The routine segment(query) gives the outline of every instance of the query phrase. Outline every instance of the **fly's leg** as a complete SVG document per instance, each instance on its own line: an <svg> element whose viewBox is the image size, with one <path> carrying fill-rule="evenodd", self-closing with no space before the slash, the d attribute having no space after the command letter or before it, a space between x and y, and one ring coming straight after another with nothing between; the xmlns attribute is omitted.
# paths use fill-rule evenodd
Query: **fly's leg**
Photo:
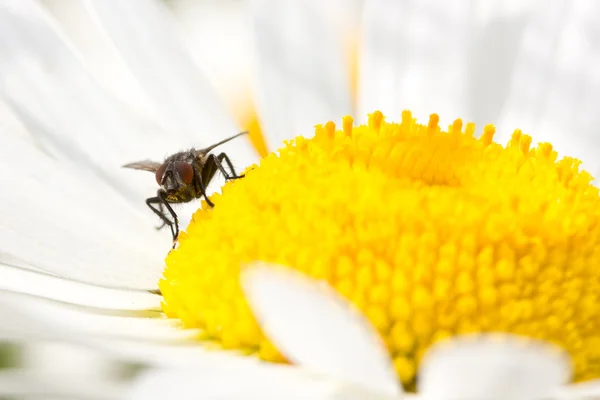
<svg viewBox="0 0 600 400"><path fill-rule="evenodd" d="M237 175L230 159L225 153L221 153L217 156L210 154L208 155L202 167L201 175L200 173L196 179L196 184L199 189L200 193L206 200L210 207L214 207L214 204L211 202L206 193L206 186L212 179L217 170L223 174L226 180L230 180L242 178L245 176L243 175ZM227 164L231 172L228 172L223 165L223 162Z"/></svg>
<svg viewBox="0 0 600 400"><path fill-rule="evenodd" d="M159 191L156 197L148 198L146 201L146 203L151 210L162 220L163 224L161 227L168 224L172 234L173 240L175 242L178 236L179 231L178 222L177 216L169 204L166 199L166 193ZM170 214L174 221L169 220L165 214L163 209L163 205L168 210ZM154 205L158 203L158 208Z"/></svg>
<svg viewBox="0 0 600 400"><path fill-rule="evenodd" d="M201 197L203 196L205 199L207 203L211 208L214 207L214 203L209 199L206 193L206 187L201 176L198 175L195 177L197 186L200 188ZM205 164L203 168L207 168L207 164L206 166Z"/></svg>
<svg viewBox="0 0 600 400"><path fill-rule="evenodd" d="M237 175L234 168L232 163L226 153L221 153L217 156L210 154L207 158L206 163L214 165L224 176L226 180L230 180L243 178L245 175ZM231 174L224 168L223 163L225 162L229 168L231 172Z"/></svg>
<svg viewBox="0 0 600 400"><path fill-rule="evenodd" d="M237 174L230 159L227 155L226 153L220 153L217 157L217 159L221 162L225 161L229 168L232 173L232 176L228 179L239 179L244 177L245 175L244 174L238 175Z"/></svg>
<svg viewBox="0 0 600 400"><path fill-rule="evenodd" d="M159 211L163 216L164 214L164 207L162 201L159 199L158 203ZM160 230L166 226L167 226L167 223L162 219L161 218L162 223L158 226L155 228L158 230Z"/></svg>
<svg viewBox="0 0 600 400"><path fill-rule="evenodd" d="M160 229L166 225L170 226L174 223L168 219L164 213L162 200L158 197L152 197L147 199L146 198L146 203L149 208L161 219L162 223L160 226L156 227L156 229ZM158 209L153 205L158 204Z"/></svg>
<svg viewBox="0 0 600 400"><path fill-rule="evenodd" d="M173 236L173 240L174 244L173 247L175 247L175 242L177 239L179 232L178 219L176 214L169 203L168 202L166 198L166 192L159 190L158 193L158 197L162 200L162 204L166 207L169 212L170 213L173 220L169 226L171 228L171 232ZM174 229L173 227L174 224Z"/></svg>

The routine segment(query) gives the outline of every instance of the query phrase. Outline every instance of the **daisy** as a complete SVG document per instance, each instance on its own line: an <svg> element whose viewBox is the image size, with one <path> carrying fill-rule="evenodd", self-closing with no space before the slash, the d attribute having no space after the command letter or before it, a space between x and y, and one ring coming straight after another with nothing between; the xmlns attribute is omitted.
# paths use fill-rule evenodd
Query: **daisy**
<svg viewBox="0 0 600 400"><path fill-rule="evenodd" d="M161 278L170 242L151 228L155 221L142 202L154 192L153 181L118 166L144 157L160 159L168 149L207 145L240 130L222 107L175 30L167 10L159 2L84 2L86 14L99 30L143 104L137 106L102 90L86 68L86 60L44 8L34 1L5 0L0 9L0 86L10 124L2 135L1 158L6 170L2 203L2 301L8 310L17 310L19 318L4 318L2 326L8 338L36 336L86 343L123 359L155 365L193 366L214 371L284 370L295 376L303 372L266 366L252 358L237 358L197 346L198 332L223 347L257 354L266 360L283 361L281 350L263 336L238 286L239 264L273 250L266 261L285 263L320 279L336 279L334 284L398 350L393 359L395 373L406 386L414 386L419 364L429 346L450 335L488 329L498 321L510 324L503 329L559 342L574 359L576 379L595 378L594 324L569 319L572 303L581 304L584 321L595 316L595 280L582 281L596 255L592 179L571 159L554 165L556 154L550 145L537 146L525 134L511 132L514 125L535 133L535 142L551 139L560 152L583 159L587 170L596 171L594 124L591 108L597 95L593 2L539 4L531 2L513 8L492 2L472 8L466 1L450 7L440 3L368 1L364 4L357 106L352 100L353 86L342 44L348 21L336 25L327 23L332 12L307 3L294 3L294 11L269 1L252 3L258 70L256 105L271 151L284 140L312 131L315 124L382 109L391 121L399 121L402 108L411 108L420 121L434 108L445 117L459 115L475 121L498 121L499 139L489 126L478 141L489 148L472 176L475 193L457 193L457 200L486 193L492 207L517 203L515 213L474 213L468 201L454 218L470 233L483 224L489 243L463 241L473 258L462 259L451 242L444 246L436 229L397 236L398 221L379 232L369 231L371 204L374 216L382 219L382 193L389 193L389 181L370 172L371 159L361 149L383 144L372 132L389 129L391 139L399 134L376 112L355 137L352 119L317 126L314 143L298 139L283 152L293 157L295 147L308 153L296 161L311 172L310 190L298 194L299 181L272 174L282 159L270 155L260 162L250 143L239 141L224 148L241 168L248 167L255 177L226 185L222 195L216 194L214 215L203 206L181 239L181 247L169 255L161 286L165 299L149 292ZM407 184L416 176L452 187L459 172L429 166L459 165L439 142L435 160L414 158L408 169L394 169ZM525 224L525 231L542 235L523 268L519 246L519 218L544 204L547 188L561 200L548 225ZM313 173L318 166L337 174L346 158L365 179L369 192L349 192L357 202L349 206L342 186L331 186L326 198L313 188L328 189L327 175ZM451 278L439 281L440 293L463 294L445 320L431 325L431 285L414 285L419 279L431 282L432 262ZM565 300L532 297L537 287L515 287L516 267L543 280L548 298L564 292ZM352 236L339 231L341 225L320 226L322 216L337 218L341 204L358 213ZM415 266L411 280L393 272L377 252L397 246L401 263ZM423 199L436 199L440 193L423 191L405 199L396 191L394 212L420 210ZM448 199L409 221L421 229L455 209ZM404 137L412 131L436 137L442 130L437 116L419 128L409 114L402 115ZM377 278L411 291L410 301L384 307L391 293L373 284ZM515 21L500 53L483 52L502 31L496 24ZM447 131L471 146L475 127L457 120ZM398 167L400 151L383 145L377 153L383 168ZM331 237L349 245L371 243L340 258ZM498 299L507 320L479 312L479 301L493 309ZM531 166L521 175L502 174L501 166ZM330 164L320 145L332 147L342 164ZM561 241L565 234L582 241L582 253ZM567 257L576 268L563 277L560 267ZM397 315L416 317L396 331ZM460 272L464 266L482 271L476 278ZM349 274L347 281L332 276L333 267ZM539 167L548 174L527 186ZM174 319L143 318L162 311ZM269 206L255 214L243 211L265 204ZM505 152L491 141L509 142ZM269 181L272 185L267 193L256 190ZM531 319L539 309L548 320ZM254 134L254 148L261 148L260 135ZM430 141L412 153L432 149ZM490 155L504 160L494 168ZM187 330L172 329L179 320ZM439 247L444 257L431 259ZM236 195L248 201L236 205ZM566 288L555 286L565 277ZM562 193L565 182L573 192ZM70 308L47 299L78 306ZM287 218L272 218L279 211Z"/></svg>

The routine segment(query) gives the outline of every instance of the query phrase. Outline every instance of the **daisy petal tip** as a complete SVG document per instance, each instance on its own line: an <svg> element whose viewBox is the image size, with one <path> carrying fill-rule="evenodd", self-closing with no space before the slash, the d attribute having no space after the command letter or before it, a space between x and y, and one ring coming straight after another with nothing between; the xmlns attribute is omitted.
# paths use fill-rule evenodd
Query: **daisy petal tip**
<svg viewBox="0 0 600 400"><path fill-rule="evenodd" d="M248 302L263 331L287 359L312 371L383 394L394 396L402 396L402 389L399 384L389 356L377 332L357 310L326 283L314 280L298 272L281 266L258 263L246 267L241 275L243 289L246 294Z"/></svg>
<svg viewBox="0 0 600 400"><path fill-rule="evenodd" d="M507 398L518 399L544 398L554 393L571 379L571 364L568 355L557 347L546 342L510 334L474 334L461 336L441 342L433 346L424 357L420 371L419 392L426 398L466 399L464 400L485 398L490 400Z"/></svg>
<svg viewBox="0 0 600 400"><path fill-rule="evenodd" d="M560 389L553 398L553 400L577 400L600 399L600 379L596 379L588 381L573 384L568 386Z"/></svg>
<svg viewBox="0 0 600 400"><path fill-rule="evenodd" d="M262 277L266 275L277 274L285 274L284 268L282 265L263 262L261 261L256 261L243 265L242 270L240 276L241 282L244 288L248 287L250 291L253 283L256 279L262 279Z"/></svg>

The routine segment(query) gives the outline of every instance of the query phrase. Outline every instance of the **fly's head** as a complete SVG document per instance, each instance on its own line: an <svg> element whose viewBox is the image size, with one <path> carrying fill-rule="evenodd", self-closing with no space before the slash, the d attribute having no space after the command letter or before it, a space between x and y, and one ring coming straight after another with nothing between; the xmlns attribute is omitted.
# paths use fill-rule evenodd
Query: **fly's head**
<svg viewBox="0 0 600 400"><path fill-rule="evenodd" d="M182 202L189 201L191 196L193 199L193 182L195 175L195 171L193 165L182 157L169 158L159 166L155 173L155 178L157 183L166 194L167 200L171 202Z"/></svg>

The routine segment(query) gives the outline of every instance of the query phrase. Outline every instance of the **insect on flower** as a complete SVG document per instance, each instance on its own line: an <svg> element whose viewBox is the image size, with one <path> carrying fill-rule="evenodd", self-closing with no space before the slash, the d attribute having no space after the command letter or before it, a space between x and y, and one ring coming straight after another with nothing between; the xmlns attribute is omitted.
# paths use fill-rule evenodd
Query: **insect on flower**
<svg viewBox="0 0 600 400"><path fill-rule="evenodd" d="M203 149L191 149L173 154L165 159L162 163L150 160L144 160L123 165L124 168L128 168L153 172L160 187L156 196L146 199L146 204L163 222L157 229L161 229L167 224L171 230L174 243L177 239L179 233L178 218L170 203L186 203L194 199L204 197L210 207L214 206L206 193L206 188L218 170L224 175L226 180L239 179L245 175L237 175L231 161L225 152L215 155L209 152L215 148L235 138L248 133L244 131ZM171 214L172 220L167 217L164 208ZM223 164L226 164L230 171L228 172Z"/></svg>

